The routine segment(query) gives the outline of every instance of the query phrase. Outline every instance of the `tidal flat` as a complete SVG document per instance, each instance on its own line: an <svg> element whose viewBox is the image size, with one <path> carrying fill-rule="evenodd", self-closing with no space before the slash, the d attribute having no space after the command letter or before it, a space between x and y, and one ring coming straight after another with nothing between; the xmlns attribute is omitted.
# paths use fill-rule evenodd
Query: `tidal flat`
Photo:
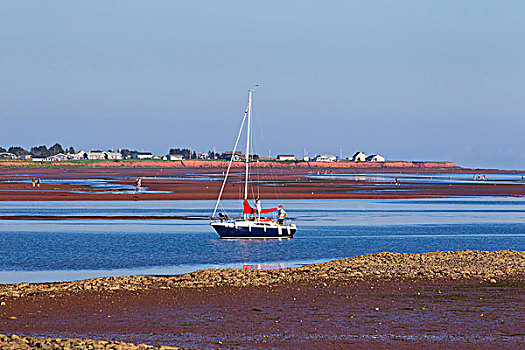
<svg viewBox="0 0 525 350"><path fill-rule="evenodd" d="M50 339L39 341L44 348L72 348L70 338L103 340L93 348L140 348L138 344L206 349L223 348L247 349L260 348L422 348L520 348L525 342L522 326L525 321L525 251L475 251L465 250L414 254L380 253L287 269L270 270L209 269L176 276L146 276L106 277L73 282L5 285L0 286L0 323L2 332L12 337L0 337L1 348L13 348L13 344L32 343L35 338L19 338L18 336L60 338L64 345Z"/></svg>

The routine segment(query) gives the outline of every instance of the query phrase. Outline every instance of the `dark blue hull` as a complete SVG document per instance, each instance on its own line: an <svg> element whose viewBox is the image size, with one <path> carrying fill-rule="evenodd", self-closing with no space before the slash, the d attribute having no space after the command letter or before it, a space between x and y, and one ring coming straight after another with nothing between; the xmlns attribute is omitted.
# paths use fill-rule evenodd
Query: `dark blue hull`
<svg viewBox="0 0 525 350"><path fill-rule="evenodd" d="M244 226L236 226L232 227L221 225L216 225L212 224L213 229L214 228L221 238L235 238L239 239L246 238L258 238L262 239L273 238L292 238L296 232L296 228L294 227L283 226L279 227L253 227L249 228Z"/></svg>

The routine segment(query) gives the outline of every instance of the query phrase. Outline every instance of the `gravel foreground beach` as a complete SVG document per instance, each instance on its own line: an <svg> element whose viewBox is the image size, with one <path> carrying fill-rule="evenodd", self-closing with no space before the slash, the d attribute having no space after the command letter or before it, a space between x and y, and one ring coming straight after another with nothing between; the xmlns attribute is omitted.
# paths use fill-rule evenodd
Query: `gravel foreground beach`
<svg viewBox="0 0 525 350"><path fill-rule="evenodd" d="M282 270L256 270L212 269L176 276L154 276L110 277L63 283L1 285L0 290L0 333L0 349L67 349L82 348L105 349L136 349L177 347L210 349L219 348L324 348L503 348L514 349L525 347L525 251L471 251L463 251L416 254L381 253Z"/></svg>

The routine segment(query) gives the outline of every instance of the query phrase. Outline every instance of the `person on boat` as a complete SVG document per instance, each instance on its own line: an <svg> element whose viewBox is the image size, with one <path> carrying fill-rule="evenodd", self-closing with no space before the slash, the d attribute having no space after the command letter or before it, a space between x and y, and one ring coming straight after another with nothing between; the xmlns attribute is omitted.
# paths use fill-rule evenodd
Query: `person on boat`
<svg viewBox="0 0 525 350"><path fill-rule="evenodd" d="M257 196L254 203L256 212L256 219L258 219L258 221L261 217L261 203L259 197Z"/></svg>
<svg viewBox="0 0 525 350"><path fill-rule="evenodd" d="M228 215L226 214L219 213L220 222L227 222L229 219Z"/></svg>
<svg viewBox="0 0 525 350"><path fill-rule="evenodd" d="M282 226L284 223L284 219L287 215L287 214L284 210L282 205L280 205L278 211L278 224Z"/></svg>

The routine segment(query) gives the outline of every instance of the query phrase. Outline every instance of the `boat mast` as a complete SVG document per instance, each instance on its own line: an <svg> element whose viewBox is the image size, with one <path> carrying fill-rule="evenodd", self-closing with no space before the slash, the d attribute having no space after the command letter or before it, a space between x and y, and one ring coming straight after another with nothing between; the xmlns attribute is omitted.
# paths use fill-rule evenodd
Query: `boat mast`
<svg viewBox="0 0 525 350"><path fill-rule="evenodd" d="M246 163L245 172L245 176L244 197L245 201L248 197L248 185L249 171L250 149L250 143L251 125L252 107L251 109L252 101L252 92L255 90L249 89L248 103L247 114L247 135L246 152L246 156L245 165ZM244 214L244 218L246 219L246 214Z"/></svg>

